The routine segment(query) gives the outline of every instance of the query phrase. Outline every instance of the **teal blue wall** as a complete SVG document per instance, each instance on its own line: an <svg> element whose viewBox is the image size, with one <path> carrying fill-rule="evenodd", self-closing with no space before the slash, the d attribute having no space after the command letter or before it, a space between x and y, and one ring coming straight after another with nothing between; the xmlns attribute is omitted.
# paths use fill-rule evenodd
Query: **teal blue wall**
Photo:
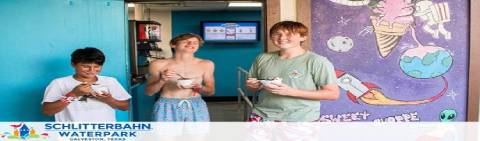
<svg viewBox="0 0 480 141"><path fill-rule="evenodd" d="M153 116L152 117L153 106L157 95L153 96L149 96L145 95L145 91L144 91L146 84L144 83L136 85L131 89L133 95L137 95L132 100L133 103L132 108L135 109L132 114L134 116L132 117L134 121L151 121Z"/></svg>
<svg viewBox="0 0 480 141"><path fill-rule="evenodd" d="M202 46L196 54L197 57L203 58L211 60L215 63L216 96L237 96L236 86L237 88L237 73L236 68L241 67L248 69L256 56L263 51L263 35L260 35L261 39L258 43L207 43ZM223 11L215 12L193 11L179 11L175 12L172 12L172 35L175 36L184 33L196 33L200 35L201 28L200 21L257 21L263 21L261 11ZM263 28L259 30L263 32Z"/></svg>
<svg viewBox="0 0 480 141"><path fill-rule="evenodd" d="M40 109L45 87L55 78L73 74L73 70L70 66L70 53L76 49L88 46L99 47L106 55L107 59L101 75L112 76L118 79L123 86L127 88L128 73L125 30L126 21L124 1L119 0L0 0L0 47L2 54L0 58L1 65L0 74L0 113L0 121L40 121L53 120L53 117L42 116ZM123 121L128 120L128 112L117 112L117 119Z"/></svg>

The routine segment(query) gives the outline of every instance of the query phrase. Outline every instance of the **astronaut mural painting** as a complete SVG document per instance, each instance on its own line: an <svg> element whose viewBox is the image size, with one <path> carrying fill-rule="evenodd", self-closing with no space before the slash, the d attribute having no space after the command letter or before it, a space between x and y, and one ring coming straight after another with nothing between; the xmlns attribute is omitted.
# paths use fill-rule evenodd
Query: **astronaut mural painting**
<svg viewBox="0 0 480 141"><path fill-rule="evenodd" d="M339 86L342 90L339 100L322 102L320 121L329 122L356 121L394 122L439 121L466 121L468 64L468 1L428 0L311 0L312 19L312 46L314 51L330 59L335 66Z"/></svg>

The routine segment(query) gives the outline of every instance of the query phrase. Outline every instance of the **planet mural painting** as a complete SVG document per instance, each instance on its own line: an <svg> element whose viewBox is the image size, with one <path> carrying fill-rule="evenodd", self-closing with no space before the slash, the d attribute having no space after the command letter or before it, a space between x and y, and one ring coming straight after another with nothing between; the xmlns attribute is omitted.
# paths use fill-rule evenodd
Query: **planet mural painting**
<svg viewBox="0 0 480 141"><path fill-rule="evenodd" d="M333 51L342 53L343 52L347 52L351 49L353 48L354 44L353 40L351 38L343 36L333 36L335 37L331 37L327 42L327 47L331 50Z"/></svg>
<svg viewBox="0 0 480 141"><path fill-rule="evenodd" d="M423 46L411 49L404 52L400 60L400 67L403 72L410 77L423 79L434 78L442 75L447 72L451 68L453 60L451 53L443 48L434 46Z"/></svg>

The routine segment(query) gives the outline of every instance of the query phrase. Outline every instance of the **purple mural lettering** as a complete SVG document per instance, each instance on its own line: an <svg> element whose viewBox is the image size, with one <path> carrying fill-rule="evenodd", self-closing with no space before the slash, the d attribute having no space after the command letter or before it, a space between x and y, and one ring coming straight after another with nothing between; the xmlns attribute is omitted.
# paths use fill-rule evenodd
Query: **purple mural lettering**
<svg viewBox="0 0 480 141"><path fill-rule="evenodd" d="M376 119L372 120L375 122L407 122L420 121L420 119L417 112L409 112L411 113L406 113L399 115L392 116Z"/></svg>
<svg viewBox="0 0 480 141"><path fill-rule="evenodd" d="M370 114L366 111L361 111L363 112L358 112L346 113L334 115L322 115L319 120L321 122L347 122L358 121L362 121L367 120L367 119Z"/></svg>

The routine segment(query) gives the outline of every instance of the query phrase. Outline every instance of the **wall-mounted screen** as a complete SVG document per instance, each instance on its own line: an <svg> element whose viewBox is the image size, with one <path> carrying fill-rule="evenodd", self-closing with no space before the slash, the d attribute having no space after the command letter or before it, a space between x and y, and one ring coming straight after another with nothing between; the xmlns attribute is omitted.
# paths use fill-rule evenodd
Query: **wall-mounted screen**
<svg viewBox="0 0 480 141"><path fill-rule="evenodd" d="M257 42L259 39L259 21L205 21L201 23L202 29L202 33L203 37L206 42Z"/></svg>

